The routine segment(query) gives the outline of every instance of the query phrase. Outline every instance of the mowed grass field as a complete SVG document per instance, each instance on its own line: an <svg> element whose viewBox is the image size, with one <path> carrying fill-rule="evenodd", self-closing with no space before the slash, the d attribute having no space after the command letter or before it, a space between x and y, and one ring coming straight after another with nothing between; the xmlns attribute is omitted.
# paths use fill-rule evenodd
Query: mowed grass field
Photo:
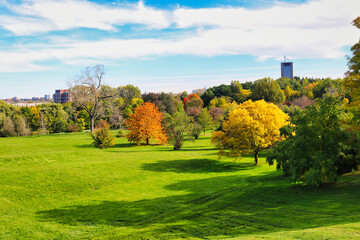
<svg viewBox="0 0 360 240"><path fill-rule="evenodd" d="M337 184L326 186L320 189L311 189L307 187L291 184L273 167L269 167L265 162L265 155L261 155L259 168L253 165L253 158L249 156L235 162L230 159L218 159L215 148L210 144L210 135L202 136L199 140L186 142L180 151L173 151L171 145L155 146L138 146L129 144L125 138L117 139L115 147L104 150L97 149L90 145L92 141L88 133L5 138L0 138L0 239L201 239L360 239L360 174L353 173L340 178Z"/></svg>

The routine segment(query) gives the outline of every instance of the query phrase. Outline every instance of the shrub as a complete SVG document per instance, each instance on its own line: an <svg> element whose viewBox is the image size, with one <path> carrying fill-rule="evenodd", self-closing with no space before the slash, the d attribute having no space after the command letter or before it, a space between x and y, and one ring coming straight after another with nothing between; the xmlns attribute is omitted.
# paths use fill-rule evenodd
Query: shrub
<svg viewBox="0 0 360 240"><path fill-rule="evenodd" d="M65 132L67 129L68 125L66 121L60 118L56 118L54 122L53 121L52 130L55 134L56 133Z"/></svg>
<svg viewBox="0 0 360 240"><path fill-rule="evenodd" d="M118 138L125 137L126 135L123 129L119 129L116 136Z"/></svg>
<svg viewBox="0 0 360 240"><path fill-rule="evenodd" d="M79 129L77 124L72 124L74 125L69 125L67 128L66 132L79 132Z"/></svg>
<svg viewBox="0 0 360 240"><path fill-rule="evenodd" d="M101 120L98 122L97 123L95 128L110 128L110 127L109 123L105 120Z"/></svg>
<svg viewBox="0 0 360 240"><path fill-rule="evenodd" d="M105 120L101 125L103 127L99 128L96 128L92 134L91 135L94 140L95 147L97 147L101 149L108 148L114 146L115 142L114 140L114 136L112 134L109 129L110 126L109 125Z"/></svg>
<svg viewBox="0 0 360 240"><path fill-rule="evenodd" d="M85 124L86 126L85 121L83 118L78 118L76 121L78 129L79 132L83 132L85 129Z"/></svg>

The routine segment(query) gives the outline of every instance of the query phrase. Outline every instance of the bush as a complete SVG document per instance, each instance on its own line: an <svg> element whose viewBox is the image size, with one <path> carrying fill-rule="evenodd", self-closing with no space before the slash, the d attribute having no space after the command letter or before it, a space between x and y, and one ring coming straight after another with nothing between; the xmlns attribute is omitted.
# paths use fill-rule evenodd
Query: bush
<svg viewBox="0 0 360 240"><path fill-rule="evenodd" d="M125 130L119 129L116 136L118 138L125 137L126 135L124 131Z"/></svg>
<svg viewBox="0 0 360 240"><path fill-rule="evenodd" d="M106 121L104 122L102 122L102 127L100 128L96 128L92 134L91 135L94 140L95 147L102 149L111 147L115 145L114 137L110 131L109 128L110 127L109 124L108 125Z"/></svg>
<svg viewBox="0 0 360 240"><path fill-rule="evenodd" d="M78 129L78 132L83 132L85 129L85 124L86 126L85 121L83 118L78 118L76 121Z"/></svg>
<svg viewBox="0 0 360 240"><path fill-rule="evenodd" d="M77 124L72 124L74 125L69 125L66 130L66 132L79 132L79 129Z"/></svg>
<svg viewBox="0 0 360 240"><path fill-rule="evenodd" d="M95 128L110 128L110 127L109 123L105 120L99 120L101 121L97 122Z"/></svg>
<svg viewBox="0 0 360 240"><path fill-rule="evenodd" d="M56 133L65 132L67 129L68 125L66 121L62 119L58 118L57 117L53 123L52 128L52 132Z"/></svg>

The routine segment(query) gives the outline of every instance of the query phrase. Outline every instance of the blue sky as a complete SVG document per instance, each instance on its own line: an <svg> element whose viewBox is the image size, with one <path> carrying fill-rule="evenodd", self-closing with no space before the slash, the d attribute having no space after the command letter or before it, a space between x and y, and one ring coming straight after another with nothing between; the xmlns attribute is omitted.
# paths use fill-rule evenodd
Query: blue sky
<svg viewBox="0 0 360 240"><path fill-rule="evenodd" d="M294 62L294 75L304 77L342 77L347 68L345 55L349 54L349 47L359 40L359 32L350 22L360 14L360 4L359 0L297 0L293 1L249 0L195 1L191 0L177 1L154 0L140 1L126 0L0 0L0 98L41 96L53 93L55 89L68 88L68 82L84 67L100 63L104 65L106 70L105 83L114 87L129 84L137 85L143 92L178 92L223 84L230 84L231 80L250 81L269 76L275 79L280 76L280 63L285 55Z"/></svg>

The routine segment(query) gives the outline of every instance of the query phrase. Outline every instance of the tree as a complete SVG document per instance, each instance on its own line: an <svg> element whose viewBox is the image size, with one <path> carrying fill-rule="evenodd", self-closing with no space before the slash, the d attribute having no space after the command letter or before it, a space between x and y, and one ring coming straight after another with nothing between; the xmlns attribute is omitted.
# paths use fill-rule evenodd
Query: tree
<svg viewBox="0 0 360 240"><path fill-rule="evenodd" d="M183 144L184 140L185 140L186 136L190 136L191 130L190 125L189 125L191 121L191 117L187 116L187 114L183 111L179 112L176 112L172 117L169 113L165 116L166 128L167 135L169 136L170 140L174 147L174 150L179 150Z"/></svg>
<svg viewBox="0 0 360 240"><path fill-rule="evenodd" d="M352 57L348 57L348 63L349 71L347 72L347 76L359 76L360 74L360 39L359 42L358 42L352 46L350 50L351 50L353 54ZM357 18L353 20L352 25L353 25L359 29L360 29L360 17L357 17Z"/></svg>
<svg viewBox="0 0 360 240"><path fill-rule="evenodd" d="M190 94L187 98L184 99L184 108L187 114L192 117L196 119L199 117L203 103L202 99L195 93L194 94Z"/></svg>
<svg viewBox="0 0 360 240"><path fill-rule="evenodd" d="M70 88L71 97L75 104L76 105L83 108L88 114L90 118L91 126L91 133L94 129L94 122L96 117L98 116L101 105L101 100L108 98L113 96L104 91L100 91L101 87L103 83L103 78L105 74L104 66L99 64L89 67L84 68L79 75L75 78L74 82L76 85Z"/></svg>
<svg viewBox="0 0 360 240"><path fill-rule="evenodd" d="M158 108L152 103L145 103L140 106L136 107L133 114L126 120L126 127L129 132L127 135L128 140L135 143L140 144L144 142L148 145L151 139L157 141L162 144L167 143L167 137L164 129L162 123L163 114L159 112Z"/></svg>
<svg viewBox="0 0 360 240"><path fill-rule="evenodd" d="M123 110L123 115L126 119L127 118L132 115L135 108L143 104L143 99L139 98L133 98L130 102L128 106Z"/></svg>
<svg viewBox="0 0 360 240"><path fill-rule="evenodd" d="M98 123L96 128L94 132L91 135L94 141L94 145L99 148L102 149L111 147L115 145L115 139L110 130L109 131L110 125L104 120L103 120Z"/></svg>
<svg viewBox="0 0 360 240"><path fill-rule="evenodd" d="M5 117L3 123L3 127L1 132L2 136L9 137L16 136L15 127L13 122L11 118L9 117Z"/></svg>
<svg viewBox="0 0 360 240"><path fill-rule="evenodd" d="M290 129L283 131L287 138L276 146L272 154L267 157L267 162L271 165L277 160L277 169L282 169L285 175L290 176L293 182L298 182L302 181L312 186L319 186L324 183L336 181L337 174L341 174L356 169L359 163L358 150L357 142L349 138L349 134L342 128L341 122L341 118L344 114L344 109L342 109L339 99L332 96L326 96L325 99L319 98L314 105L311 106L292 119L292 123Z"/></svg>
<svg viewBox="0 0 360 240"><path fill-rule="evenodd" d="M224 155L230 157L238 157L244 154L253 153L255 158L256 165L258 165L258 154L261 150L269 148L276 142L284 139L280 135L280 128L288 124L289 117L279 109L275 104L267 103L263 100L253 102L250 100L239 105L236 109L229 113L229 118L222 123L222 131L217 131L213 133L211 141L215 144L219 151L220 156Z"/></svg>
<svg viewBox="0 0 360 240"><path fill-rule="evenodd" d="M206 108L203 108L198 118L198 121L205 135L206 130L211 128L213 124L212 121L212 117L209 112Z"/></svg>
<svg viewBox="0 0 360 240"><path fill-rule="evenodd" d="M285 96L277 82L270 78L265 78L255 81L255 85L252 91L252 95L251 96L252 100L259 100L263 99L267 102L277 103L281 103L285 101Z"/></svg>
<svg viewBox="0 0 360 240"><path fill-rule="evenodd" d="M360 122L360 41L351 47L352 57L348 57L348 65L349 69L347 73L346 72L347 77L343 81L343 86L349 90L350 95L353 101L349 103L348 108L350 109L354 116L352 120L353 122L354 129L359 130ZM356 27L360 29L360 17L355 18L352 23Z"/></svg>
<svg viewBox="0 0 360 240"><path fill-rule="evenodd" d="M30 134L30 129L27 128L25 120L23 116L19 115L15 115L14 118L15 129L18 135L21 136L26 136Z"/></svg>
<svg viewBox="0 0 360 240"><path fill-rule="evenodd" d="M117 88L117 90L119 94L119 96L123 98L125 106L129 105L132 99L137 98L141 98L141 92L139 88L130 84L129 84L125 86L121 86Z"/></svg>
<svg viewBox="0 0 360 240"><path fill-rule="evenodd" d="M178 103L178 99L177 101L172 94L162 92L160 93L147 93L142 95L142 100L143 98L144 102L150 102L155 104L159 109L159 111L165 114L166 113L170 113L168 114L172 115L176 112Z"/></svg>
<svg viewBox="0 0 360 240"><path fill-rule="evenodd" d="M189 125L190 131L190 135L196 139L198 139L201 133L202 129L201 125L197 122L196 121L192 121Z"/></svg>

